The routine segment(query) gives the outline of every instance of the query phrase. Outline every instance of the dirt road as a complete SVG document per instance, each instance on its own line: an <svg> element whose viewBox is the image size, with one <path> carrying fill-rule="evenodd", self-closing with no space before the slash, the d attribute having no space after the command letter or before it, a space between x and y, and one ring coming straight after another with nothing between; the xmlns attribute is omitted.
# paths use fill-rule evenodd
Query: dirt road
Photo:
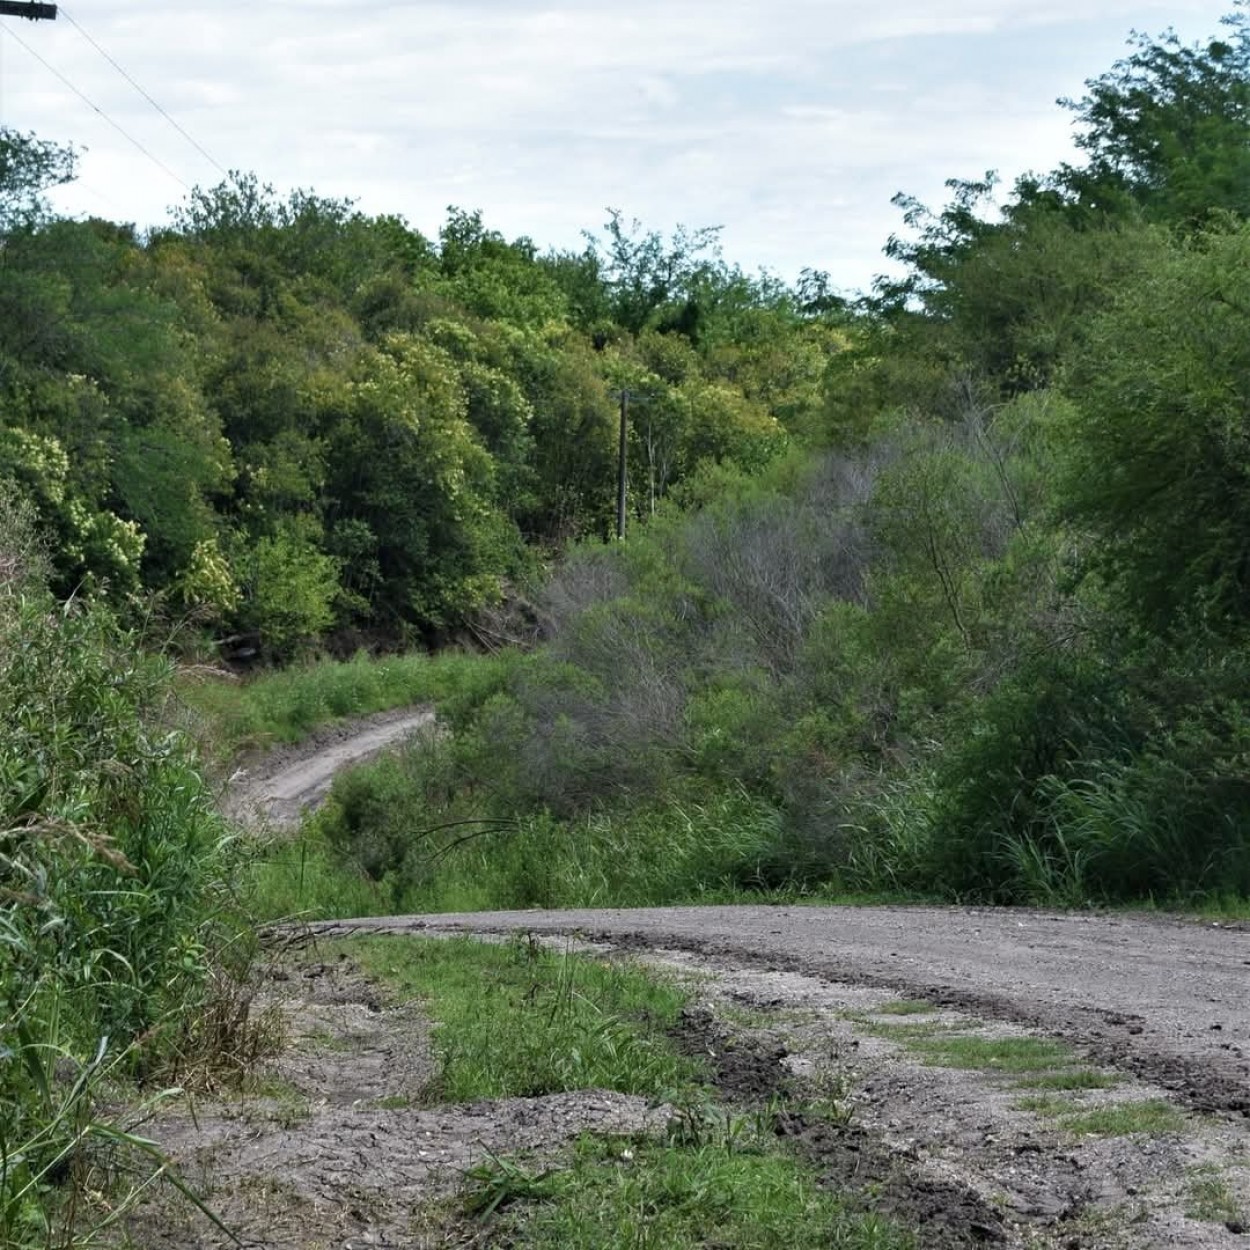
<svg viewBox="0 0 1250 1250"><path fill-rule="evenodd" d="M362 919L313 926L320 933L526 930L543 933L573 933L647 947L692 950L719 963L793 970L839 983L885 988L1053 1033L1083 1044L1093 1056L1150 1080L1197 1108L1250 1115L1250 930L1167 919L960 908L759 907L731 906L635 910L538 911Z"/></svg>
<svg viewBox="0 0 1250 1250"><path fill-rule="evenodd" d="M407 709L334 725L295 746L277 748L249 766L242 767L232 779L223 806L230 816L244 823L282 828L297 825L303 813L316 806L327 796L337 772L366 761L413 735L431 730L435 722L434 712L429 708Z"/></svg>
<svg viewBox="0 0 1250 1250"><path fill-rule="evenodd" d="M292 1048L278 1063L270 1094L241 1104L166 1116L155 1135L252 1244L278 1249L451 1244L441 1223L413 1242L412 1215L430 1196L454 1191L466 1166L513 1151L558 1150L581 1130L633 1133L656 1109L595 1090L456 1107L426 1104L425 1077L432 1061L429 1023L392 1008L355 974L335 938L361 932L419 935L527 933L608 959L629 955L687 981L695 1001L677 1041L712 1063L716 1087L732 1105L777 1109L776 1127L827 1183L914 1229L924 1250L996 1244L1012 1250L1233 1250L1250 1237L1250 928L1157 917L962 908L729 906L408 916L320 922L279 931L273 979L290 1021ZM327 789L335 772L433 724L431 712L396 713L336 729L267 760L236 781L229 807L244 818L290 824ZM221 1237L199 1225L138 1239L141 1245L220 1247ZM850 1118L832 1126L801 1111L808 1093L830 1089ZM1012 1049L1042 1045L1053 1052L1038 1065L1009 1066ZM964 1057L942 1062L931 1047L965 1047Z"/></svg>

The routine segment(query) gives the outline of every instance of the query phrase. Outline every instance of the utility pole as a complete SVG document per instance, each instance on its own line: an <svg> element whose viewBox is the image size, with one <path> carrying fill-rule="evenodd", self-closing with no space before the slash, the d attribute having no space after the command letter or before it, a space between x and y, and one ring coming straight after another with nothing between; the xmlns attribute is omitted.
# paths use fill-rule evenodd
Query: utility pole
<svg viewBox="0 0 1250 1250"><path fill-rule="evenodd" d="M53 4L28 2L24 0L20 2L9 2L9 0L0 0L0 16L8 16L25 18L29 20L55 20L57 16L57 6Z"/></svg>
<svg viewBox="0 0 1250 1250"><path fill-rule="evenodd" d="M627 427L629 391L623 387L620 394L617 501L617 515L616 536L619 541L625 538L627 490Z"/></svg>
<svg viewBox="0 0 1250 1250"><path fill-rule="evenodd" d="M653 397L632 392L623 387L618 393L620 409L619 427L616 536L619 541L625 537L628 474L627 476L627 449L628 407L630 401L644 402Z"/></svg>

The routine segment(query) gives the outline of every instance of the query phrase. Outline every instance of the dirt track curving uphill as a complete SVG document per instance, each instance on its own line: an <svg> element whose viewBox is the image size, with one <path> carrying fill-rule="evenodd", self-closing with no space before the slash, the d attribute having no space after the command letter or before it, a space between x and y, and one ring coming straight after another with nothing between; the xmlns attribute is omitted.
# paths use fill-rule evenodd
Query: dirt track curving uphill
<svg viewBox="0 0 1250 1250"><path fill-rule="evenodd" d="M267 824L280 829L297 825L303 813L318 805L327 795L337 773L368 760L416 734L430 732L436 720L432 709L405 709L332 725L298 745L277 748L235 774L223 806L229 815L245 824Z"/></svg>

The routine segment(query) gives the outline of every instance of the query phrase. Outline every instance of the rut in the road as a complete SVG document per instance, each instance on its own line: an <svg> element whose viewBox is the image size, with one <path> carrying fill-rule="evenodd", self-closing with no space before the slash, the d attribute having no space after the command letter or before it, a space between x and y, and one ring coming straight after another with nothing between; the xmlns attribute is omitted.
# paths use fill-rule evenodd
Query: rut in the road
<svg viewBox="0 0 1250 1250"><path fill-rule="evenodd" d="M593 935L614 943L683 948L740 965L795 970L839 983L892 989L1055 1034L1091 1049L1102 1059L1161 1086L1196 1109L1248 1115L1250 1103L1250 931L1154 917L961 908L728 906L613 910L542 911L372 918L318 924L317 932L528 931Z"/></svg>

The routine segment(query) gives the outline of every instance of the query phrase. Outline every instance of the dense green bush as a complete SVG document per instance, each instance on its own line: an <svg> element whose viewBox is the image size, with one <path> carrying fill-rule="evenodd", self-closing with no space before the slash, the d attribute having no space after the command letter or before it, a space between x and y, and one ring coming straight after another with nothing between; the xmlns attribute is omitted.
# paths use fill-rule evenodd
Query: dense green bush
<svg viewBox="0 0 1250 1250"><path fill-rule="evenodd" d="M72 1182L91 1162L91 1147L121 1142L121 1131L98 1118L93 1100L105 1075L152 1073L190 1040L185 1031L207 994L210 966L232 931L226 920L227 834L183 739L169 724L172 666L147 653L101 607L57 603L45 589L29 518L10 491L0 490L0 1108L0 1241L11 1246L53 1238L47 1228L71 1209Z"/></svg>

